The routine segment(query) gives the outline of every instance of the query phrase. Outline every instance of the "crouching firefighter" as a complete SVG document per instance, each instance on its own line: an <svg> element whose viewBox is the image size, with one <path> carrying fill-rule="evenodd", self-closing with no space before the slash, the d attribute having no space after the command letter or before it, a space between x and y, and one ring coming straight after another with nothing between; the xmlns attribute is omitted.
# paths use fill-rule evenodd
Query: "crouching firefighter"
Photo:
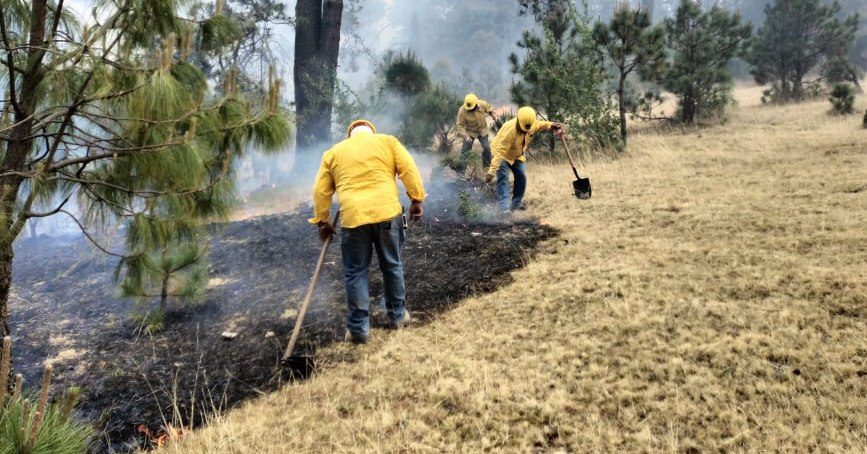
<svg viewBox="0 0 867 454"><path fill-rule="evenodd" d="M496 185L498 204L502 213L509 216L514 210L524 210L523 199L526 190L525 153L535 134L540 131L551 131L560 138L565 132L565 127L562 123L546 121L536 119L536 111L530 107L521 107L518 111L517 117L506 122L498 132L492 144L493 152L493 158L485 178L485 182L491 182L496 174L497 181ZM514 187L510 195L509 172L514 176Z"/></svg>
<svg viewBox="0 0 867 454"><path fill-rule="evenodd" d="M468 94L465 98L464 103L459 109L456 121L456 130L463 141L463 145L461 151L461 156L464 160L472 148L474 141L478 140L482 146L482 161L484 168L490 167L492 157L488 133L487 115L493 116L493 110L491 105L487 102L478 98L475 94Z"/></svg>
<svg viewBox="0 0 867 454"><path fill-rule="evenodd" d="M336 191L341 217L341 248L348 308L347 340L356 343L365 343L369 339L370 325L370 305L368 275L373 251L376 252L383 279L386 305L390 327L399 328L409 321L410 316L406 309L406 296L401 250L405 237L402 207L400 203L395 176L401 179L411 200L410 215L414 222L419 221L424 214L423 201L426 196L420 173L412 157L403 145L393 135L377 134L374 124L365 120L358 120L349 125L346 138L324 153L313 190L314 216L309 222L318 225L320 238L324 241L337 233L329 221L332 196Z"/></svg>

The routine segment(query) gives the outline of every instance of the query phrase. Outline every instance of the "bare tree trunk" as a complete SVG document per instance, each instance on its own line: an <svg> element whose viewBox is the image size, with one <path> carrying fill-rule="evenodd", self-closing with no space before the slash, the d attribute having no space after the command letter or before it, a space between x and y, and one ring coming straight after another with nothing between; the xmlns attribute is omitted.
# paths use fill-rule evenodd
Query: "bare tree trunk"
<svg viewBox="0 0 867 454"><path fill-rule="evenodd" d="M36 218L32 218L28 221L29 225L30 233L30 238L34 239L36 238L38 234L37 229L37 223Z"/></svg>
<svg viewBox="0 0 867 454"><path fill-rule="evenodd" d="M339 51L343 4L343 0L298 0L296 6L296 30L294 72L297 134L297 150L304 152L320 144L330 142L331 119Z"/></svg>
<svg viewBox="0 0 867 454"><path fill-rule="evenodd" d="M628 136L625 99L625 91L626 75L621 73L620 76L618 90L617 94L620 120L620 129L621 137L624 147L627 143Z"/></svg>

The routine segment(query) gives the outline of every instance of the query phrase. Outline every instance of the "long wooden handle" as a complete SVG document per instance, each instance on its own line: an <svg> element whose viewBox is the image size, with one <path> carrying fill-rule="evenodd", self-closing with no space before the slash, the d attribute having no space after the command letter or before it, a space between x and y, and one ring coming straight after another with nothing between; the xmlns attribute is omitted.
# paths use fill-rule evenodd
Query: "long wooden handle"
<svg viewBox="0 0 867 454"><path fill-rule="evenodd" d="M329 237L323 243L313 276L304 299L300 310L290 339L282 357L282 361L288 360L294 352L295 347L299 337L305 316L311 302L314 291L319 279L327 251L327 250L333 238ZM331 225L336 226L340 215L339 210L334 219Z"/></svg>
<svg viewBox="0 0 867 454"><path fill-rule="evenodd" d="M566 140L564 136L560 136L561 140L563 144L572 168L573 172L574 173L576 178L580 179L581 178L578 173L571 153L567 144Z"/></svg>

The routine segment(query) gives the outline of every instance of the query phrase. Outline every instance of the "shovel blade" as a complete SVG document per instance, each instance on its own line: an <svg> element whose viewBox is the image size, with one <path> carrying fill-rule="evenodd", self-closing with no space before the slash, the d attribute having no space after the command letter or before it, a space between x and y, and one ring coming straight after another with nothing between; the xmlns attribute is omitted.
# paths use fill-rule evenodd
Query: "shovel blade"
<svg viewBox="0 0 867 454"><path fill-rule="evenodd" d="M590 199L592 195L592 191L591 184L589 178L580 178L572 182L575 195L578 199Z"/></svg>

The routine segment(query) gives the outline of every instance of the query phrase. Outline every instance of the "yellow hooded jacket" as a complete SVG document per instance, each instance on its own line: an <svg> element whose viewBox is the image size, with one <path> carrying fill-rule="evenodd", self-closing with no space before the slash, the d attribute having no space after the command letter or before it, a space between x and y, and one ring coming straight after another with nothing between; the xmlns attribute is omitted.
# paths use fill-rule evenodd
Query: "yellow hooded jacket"
<svg viewBox="0 0 867 454"><path fill-rule="evenodd" d="M402 212L395 175L399 177L404 184L410 199L420 201L426 197L420 173L412 157L403 145L393 136L382 134L358 134L341 142L324 153L313 189L314 216L309 223L329 222L332 197L336 191L341 214L342 227L349 228L386 221L398 216Z"/></svg>
<svg viewBox="0 0 867 454"><path fill-rule="evenodd" d="M493 157L488 173L494 176L499 168L502 160L506 160L510 165L517 161L526 162L525 151L531 142L534 135L540 131L546 131L551 129L553 123L548 121L537 120L534 124L530 131L526 133L518 130L517 125L517 119L512 119L503 124L498 132L491 145Z"/></svg>
<svg viewBox="0 0 867 454"><path fill-rule="evenodd" d="M488 102L479 99L475 110L467 111L462 105L459 109L456 122L456 129L459 135L463 136L465 135L474 139L488 135L487 115L493 113L493 108Z"/></svg>

